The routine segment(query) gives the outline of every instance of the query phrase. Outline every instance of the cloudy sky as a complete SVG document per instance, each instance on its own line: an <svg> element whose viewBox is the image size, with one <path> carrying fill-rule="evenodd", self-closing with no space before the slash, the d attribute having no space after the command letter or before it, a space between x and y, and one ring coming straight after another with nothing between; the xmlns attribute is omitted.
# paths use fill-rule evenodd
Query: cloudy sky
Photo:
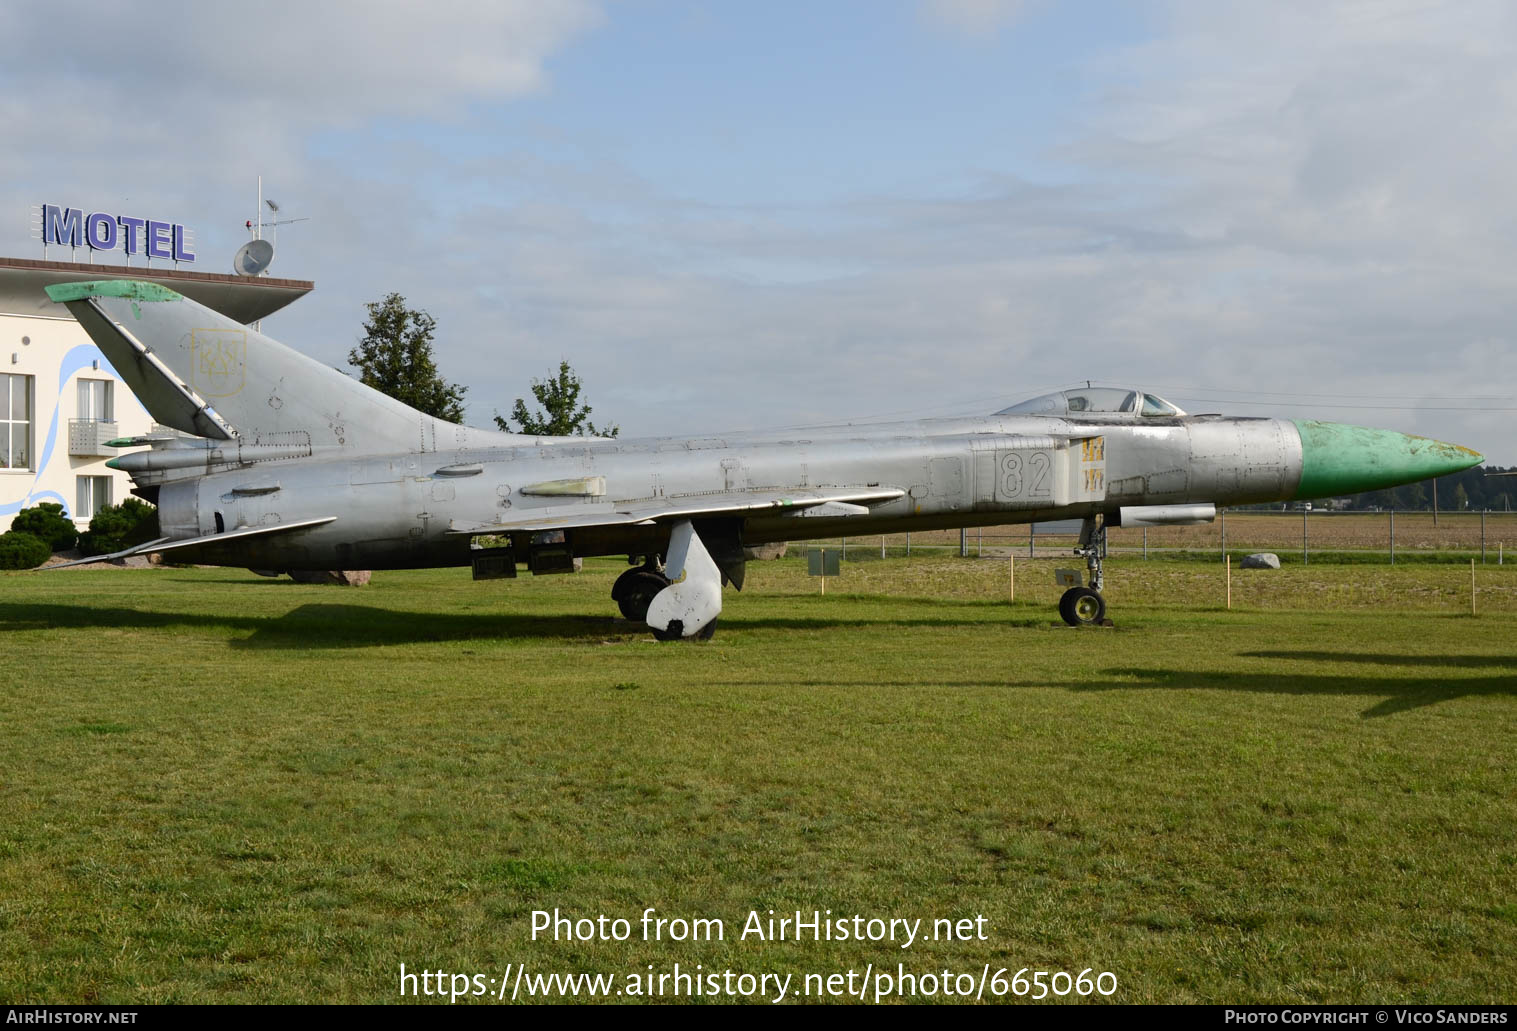
<svg viewBox="0 0 1517 1031"><path fill-rule="evenodd" d="M438 318L441 372L468 385L469 422L484 425L566 357L583 377L595 414L632 435L982 412L1088 378L1149 386L1194 411L1312 415L1442 436L1517 464L1517 12L1506 0L1426 0L1106 3L1093 0L731 0L590 0L154 2L150 19L136 6L71 0L0 4L0 128L0 255L41 256L27 229L28 206L46 202L186 222L197 231L200 270L226 271L255 207L256 176L295 224L280 229L274 274L315 280L316 292L264 324L275 337L342 366L370 301L396 290Z"/></svg>

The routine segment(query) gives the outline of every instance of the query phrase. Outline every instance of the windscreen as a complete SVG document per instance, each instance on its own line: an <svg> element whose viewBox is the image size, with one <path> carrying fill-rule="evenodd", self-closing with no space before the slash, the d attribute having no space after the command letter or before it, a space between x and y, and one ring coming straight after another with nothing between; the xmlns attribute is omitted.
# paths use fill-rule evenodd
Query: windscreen
<svg viewBox="0 0 1517 1031"><path fill-rule="evenodd" d="M1090 414L1134 416L1144 418L1175 417L1186 415L1182 409L1154 394L1121 388L1087 387L1045 394L1019 403L996 413L998 415L1024 415L1077 416Z"/></svg>

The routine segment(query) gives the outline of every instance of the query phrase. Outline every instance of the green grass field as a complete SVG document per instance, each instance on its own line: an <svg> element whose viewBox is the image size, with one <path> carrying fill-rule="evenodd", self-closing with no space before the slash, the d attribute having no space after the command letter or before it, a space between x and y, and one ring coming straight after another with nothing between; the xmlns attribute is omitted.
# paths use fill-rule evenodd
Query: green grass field
<svg viewBox="0 0 1517 1031"><path fill-rule="evenodd" d="M1483 566L1472 619L1467 567L1338 565L1234 576L1234 611L1223 611L1223 570L1197 562L1110 562L1111 631L1055 628L1050 562L1017 564L1017 602L1006 603L1008 563L936 558L850 564L823 596L796 559L750 565L748 591L729 596L714 642L663 644L613 616L608 591L620 564L592 560L582 575L472 584L466 570L378 574L368 588L312 587L213 569L0 574L0 1002L399 1001L399 966L495 975L513 963L535 971L646 973L648 966L827 974L868 965L981 974L982 966L1115 973L1118 1001L1513 1001L1517 994L1516 568ZM891 944L735 941L751 909L933 919L986 916L987 941ZM667 917L719 917L729 930L723 943L531 941L532 910L635 919L650 905Z"/></svg>

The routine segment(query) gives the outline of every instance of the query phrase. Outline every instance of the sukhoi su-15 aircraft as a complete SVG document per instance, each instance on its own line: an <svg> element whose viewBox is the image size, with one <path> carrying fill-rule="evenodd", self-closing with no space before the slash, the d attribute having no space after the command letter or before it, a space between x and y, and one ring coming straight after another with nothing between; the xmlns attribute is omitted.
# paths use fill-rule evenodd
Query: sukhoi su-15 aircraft
<svg viewBox="0 0 1517 1031"><path fill-rule="evenodd" d="M178 560L272 571L472 566L477 578L571 571L577 556L628 555L630 568L616 580L611 595L626 619L645 622L660 639L710 637L721 609L723 586L743 586L746 549L775 542L1078 518L1089 582L1066 590L1059 605L1063 620L1079 626L1103 621L1102 564L1107 527L1210 521L1218 507L1348 494L1428 479L1475 465L1482 456L1463 447L1391 431L1316 421L1192 415L1141 389L1072 389L1035 398L988 416L682 438L617 439L532 437L471 428L432 418L158 284L116 279L49 286L50 298L66 305L156 420L185 433L119 440L117 447L141 447L107 463L132 475L135 493L158 506L160 538L119 554L161 552Z"/></svg>

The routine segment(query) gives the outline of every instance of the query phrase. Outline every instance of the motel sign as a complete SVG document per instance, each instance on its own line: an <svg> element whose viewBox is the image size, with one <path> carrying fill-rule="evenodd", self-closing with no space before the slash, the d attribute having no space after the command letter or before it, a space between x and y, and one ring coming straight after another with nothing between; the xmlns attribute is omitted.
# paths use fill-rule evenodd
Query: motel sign
<svg viewBox="0 0 1517 1031"><path fill-rule="evenodd" d="M41 235L44 246L57 245L73 248L87 246L93 251L123 250L128 257L141 253L149 259L156 258L178 262L194 262L195 256L189 249L187 229L183 224L98 211L85 213L83 209L45 204L41 208Z"/></svg>

